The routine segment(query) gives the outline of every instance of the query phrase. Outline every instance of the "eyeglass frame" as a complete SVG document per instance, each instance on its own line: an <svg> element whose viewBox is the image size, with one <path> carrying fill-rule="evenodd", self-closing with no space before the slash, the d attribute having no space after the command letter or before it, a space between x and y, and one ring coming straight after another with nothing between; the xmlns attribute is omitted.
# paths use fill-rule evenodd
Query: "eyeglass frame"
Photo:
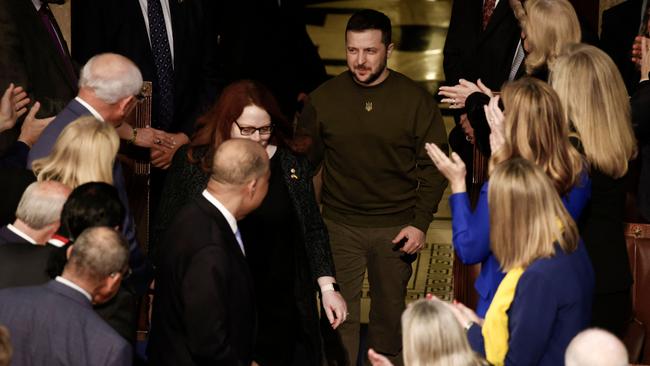
<svg viewBox="0 0 650 366"><path fill-rule="evenodd" d="M234 121L235 124L238 128L242 136L251 136L255 134L255 132L258 132L260 136L261 135L268 135L272 134L274 128L274 124L270 123L269 125L260 127L258 128L250 126L247 126L243 127L239 125L238 121ZM244 129L250 129L253 131L250 133L244 133ZM261 131L264 129L268 129L268 132Z"/></svg>

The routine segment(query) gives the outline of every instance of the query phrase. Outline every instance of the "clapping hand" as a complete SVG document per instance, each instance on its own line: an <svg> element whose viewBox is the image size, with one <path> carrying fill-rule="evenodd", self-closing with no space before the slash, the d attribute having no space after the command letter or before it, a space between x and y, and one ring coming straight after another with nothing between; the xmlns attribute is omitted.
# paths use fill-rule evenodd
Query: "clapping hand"
<svg viewBox="0 0 650 366"><path fill-rule="evenodd" d="M498 105L499 99L498 95L491 98L489 103L484 108L486 118L491 131L489 137L491 150L493 153L499 150L505 143L505 138L504 115Z"/></svg>
<svg viewBox="0 0 650 366"><path fill-rule="evenodd" d="M451 189L453 193L466 192L466 185L465 180L466 172L466 168L464 163L457 153L452 152L451 159L433 143L426 143L425 148L429 156L440 172L449 180Z"/></svg>
<svg viewBox="0 0 650 366"><path fill-rule="evenodd" d="M378 353L371 348L368 351L368 358L372 366L393 366L393 364L384 356Z"/></svg>
<svg viewBox="0 0 650 366"><path fill-rule="evenodd" d="M441 102L450 104L450 109L457 109L464 108L467 97L476 92L484 93L490 97L492 97L493 93L488 87L484 85L480 79L478 80L476 84L461 78L456 86L440 86L438 94L444 96Z"/></svg>
<svg viewBox="0 0 650 366"><path fill-rule="evenodd" d="M5 91L0 100L0 132L10 129L14 126L18 118L20 118L27 110L26 106L29 104L30 100L27 96L27 93L19 86L15 86L12 82Z"/></svg>

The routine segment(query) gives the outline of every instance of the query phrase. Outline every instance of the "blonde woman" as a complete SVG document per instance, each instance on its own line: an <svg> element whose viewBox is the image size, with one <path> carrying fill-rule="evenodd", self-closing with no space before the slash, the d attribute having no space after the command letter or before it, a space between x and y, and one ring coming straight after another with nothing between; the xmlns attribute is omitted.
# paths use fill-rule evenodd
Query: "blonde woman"
<svg viewBox="0 0 650 366"><path fill-rule="evenodd" d="M485 364L471 348L468 342L464 331L457 321L450 307L438 299L433 298L429 300L423 299L411 303L401 316L404 366L479 366ZM392 365L387 358L377 353L373 350L369 350L369 358L373 366L388 366Z"/></svg>
<svg viewBox="0 0 650 366"><path fill-rule="evenodd" d="M84 183L91 182L105 182L113 185L113 166L119 147L119 138L113 127L90 116L86 116L78 119L65 127L57 139L51 152L48 156L34 161L32 167L38 181L55 180L67 185L72 189Z"/></svg>
<svg viewBox="0 0 650 366"><path fill-rule="evenodd" d="M507 272L483 321L472 311L461 304L452 305L458 322L467 329L467 335L473 349L486 356L487 361L494 365L563 365L565 351L572 338L589 325L594 282L593 270L584 246L580 241L577 227L559 196L552 181L540 166L526 159L514 158L498 164L493 170L488 195L491 231L490 235L491 247L503 271Z"/></svg>
<svg viewBox="0 0 650 366"><path fill-rule="evenodd" d="M520 157L539 165L551 180L555 189L555 194L561 196L572 217L579 217L590 195L590 183L588 177L584 172L584 164L580 155L570 143L568 136L568 129L558 96L545 82L529 77L505 85L502 93L505 110L502 114L498 106L499 97L493 98L485 112L491 121L492 133L490 137L493 153L491 160L491 166L510 159ZM452 239L456 255L465 264L481 263L481 271L475 283L475 287L478 293L477 311L480 316L484 316L504 275L496 258L490 249L490 225L487 194L489 181L485 183L481 189L476 208L472 211L469 196L466 191L465 176L465 165L455 152L451 159L433 144L427 144L426 149L439 171L449 179L452 194L449 198L452 215Z"/></svg>
<svg viewBox="0 0 650 366"><path fill-rule="evenodd" d="M522 5L521 0L510 0L512 9L522 28L523 47L527 54L525 61L526 73L537 77L543 80L547 79L548 70L552 69L555 60L561 52L565 45L580 42L582 34L577 15L569 0L528 0Z"/></svg>
<svg viewBox="0 0 650 366"><path fill-rule="evenodd" d="M631 317L631 289L632 279L623 231L628 167L628 161L636 155L636 143L630 119L630 106L625 85L613 61L602 51L592 46L581 44L574 44L567 47L565 54L557 59L549 80L562 101L567 119L577 135L579 145L589 165L592 184L592 198L578 222L581 236L592 261L596 277L596 285L592 318L592 325L606 329L620 336Z"/></svg>

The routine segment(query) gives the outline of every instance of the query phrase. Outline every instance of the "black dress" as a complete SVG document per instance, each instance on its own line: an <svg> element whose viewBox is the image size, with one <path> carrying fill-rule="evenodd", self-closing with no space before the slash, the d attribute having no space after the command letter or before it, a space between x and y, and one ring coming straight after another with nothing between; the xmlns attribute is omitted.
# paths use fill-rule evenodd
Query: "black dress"
<svg viewBox="0 0 650 366"><path fill-rule="evenodd" d="M592 192L591 199L582 214L578 224L582 238L593 265L595 276L594 300L592 310L592 326L598 326L618 335L622 333L624 327L630 319L632 310L631 295L632 278L624 235L624 221L627 174L621 178L615 179L593 168L590 175L592 182Z"/></svg>
<svg viewBox="0 0 650 366"><path fill-rule="evenodd" d="M262 365L290 365L294 362L295 344L304 337L301 333L300 319L298 315L294 285L294 277L304 277L304 273L297 273L296 261L305 262L304 246L299 245L299 236L296 213L292 205L283 177L277 153L271 160L271 176L267 195L259 207L242 220L239 224L254 282L258 313L258 327L255 360Z"/></svg>

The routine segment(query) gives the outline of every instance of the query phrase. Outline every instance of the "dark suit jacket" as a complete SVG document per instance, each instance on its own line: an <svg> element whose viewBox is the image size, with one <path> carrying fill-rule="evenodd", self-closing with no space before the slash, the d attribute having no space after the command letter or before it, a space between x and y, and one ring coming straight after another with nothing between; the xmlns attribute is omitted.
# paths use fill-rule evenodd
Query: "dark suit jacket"
<svg viewBox="0 0 650 366"><path fill-rule="evenodd" d="M635 134L639 144L639 153L641 161L641 169L638 188L637 205L639 211L646 221L650 221L650 81L643 81L638 87L631 99L632 120Z"/></svg>
<svg viewBox="0 0 650 366"><path fill-rule="evenodd" d="M520 28L508 1L502 0L498 3L485 30L481 29L483 2L474 0L457 0L453 3L451 19L443 52L444 56L443 64L446 82L451 85L457 84L460 77L475 82L479 77L491 90L499 90L503 82L507 80L511 69L513 59L520 37Z"/></svg>
<svg viewBox="0 0 650 366"><path fill-rule="evenodd" d="M12 231L6 226L3 226L0 230L0 244L17 243L25 243L32 244L28 242L28 241L21 237L16 234Z"/></svg>
<svg viewBox="0 0 650 366"><path fill-rule="evenodd" d="M190 136L193 130L195 118L205 105L210 104L214 101L221 82L216 61L217 39L216 31L214 27L213 0L199 0L183 1L169 0L171 16L174 52L174 118L171 126L152 126L171 132L183 132ZM96 54L107 52L118 53L132 60L140 69L145 80L154 82L154 88L157 88L154 62L142 11L138 0L114 0L110 1L76 0L71 4L73 56L80 65Z"/></svg>
<svg viewBox="0 0 650 366"><path fill-rule="evenodd" d="M38 285L47 282L51 279L47 272L48 264L51 254L60 249L51 245L34 245L23 240L22 242L13 242L0 245L0 288Z"/></svg>
<svg viewBox="0 0 650 366"><path fill-rule="evenodd" d="M148 353L151 365L225 365L249 366L252 360L256 319L251 275L245 258L228 223L219 210L201 195L181 210L167 232L161 251L160 262L156 276L156 292L153 305L153 314Z"/></svg>
<svg viewBox="0 0 650 366"><path fill-rule="evenodd" d="M10 330L13 349L13 365L113 365L117 366L131 365L132 350L128 343L112 329L93 311L90 301L80 292L56 281L51 281L46 284L38 286L13 288L0 291L0 322Z"/></svg>
<svg viewBox="0 0 650 366"><path fill-rule="evenodd" d="M24 87L32 101L39 101L42 105L37 117L53 116L63 109L67 102L76 95L77 89L76 81L72 79L66 71L66 67L55 44L51 40L50 36L40 19L31 1L15 0L0 0L0 71L0 87L3 91L11 82ZM16 138L20 130L19 123L10 134L2 134L6 136L1 143L6 149Z"/></svg>
<svg viewBox="0 0 650 366"><path fill-rule="evenodd" d="M642 8L642 0L628 0L603 12L602 18L601 47L612 59L619 69L628 89L628 93L632 95L637 86L640 78L640 74L631 60L631 51L635 36L637 35L641 21Z"/></svg>
<svg viewBox="0 0 650 366"><path fill-rule="evenodd" d="M129 264L133 272L133 276L128 281L132 283L137 282L136 286L139 293L145 288L151 275L149 266L138 244L136 239L134 219L129 208L128 200L122 167L118 160L116 160L113 171L114 184L118 191L119 196L126 209L126 214L122 228L122 232L128 241L130 249L130 257ZM34 160L47 156L51 151L59 135L66 126L78 118L84 116L92 114L84 106L74 99L56 117L45 129L36 143L30 152L28 158L27 166L31 169L31 165Z"/></svg>

